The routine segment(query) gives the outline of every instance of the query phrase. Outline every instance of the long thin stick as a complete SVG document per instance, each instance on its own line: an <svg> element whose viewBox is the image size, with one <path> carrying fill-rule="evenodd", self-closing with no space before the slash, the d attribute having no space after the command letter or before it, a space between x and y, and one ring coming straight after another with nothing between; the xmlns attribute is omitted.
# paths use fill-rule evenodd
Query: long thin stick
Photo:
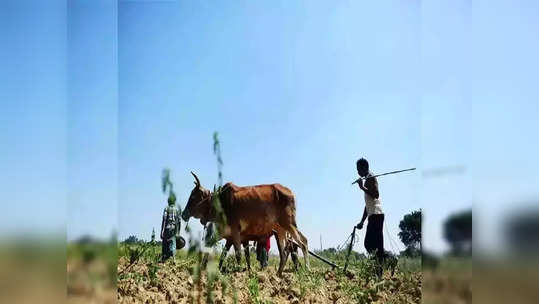
<svg viewBox="0 0 539 304"><path fill-rule="evenodd" d="M345 273L346 272L348 265L350 253L351 253L355 238L356 225L355 227L354 225L353 231L351 235L351 239L350 242L347 252L345 264L344 269Z"/></svg>
<svg viewBox="0 0 539 304"><path fill-rule="evenodd" d="M324 258L309 250L308 249L308 253L324 262L328 264L334 268L341 268L338 265ZM288 239L288 241L292 242L295 245L299 247L300 247L300 245L292 239Z"/></svg>
<svg viewBox="0 0 539 304"><path fill-rule="evenodd" d="M339 268L341 267L332 262L324 258L309 250L308 249L309 254L310 254L324 262L331 266L333 267L331 268Z"/></svg>
<svg viewBox="0 0 539 304"><path fill-rule="evenodd" d="M393 174L399 173L407 171L412 171L417 169L415 168L410 168L408 169L393 171L376 175L367 177L361 177L357 179L357 180L352 183L352 185L356 183L360 180L362 179L364 180L368 178L378 177L381 176Z"/></svg>

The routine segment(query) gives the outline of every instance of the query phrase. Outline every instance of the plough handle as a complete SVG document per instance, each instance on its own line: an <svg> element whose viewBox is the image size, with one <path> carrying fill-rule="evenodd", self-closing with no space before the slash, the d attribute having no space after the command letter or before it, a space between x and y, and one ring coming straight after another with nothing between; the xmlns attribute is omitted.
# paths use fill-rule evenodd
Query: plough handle
<svg viewBox="0 0 539 304"><path fill-rule="evenodd" d="M345 264L344 269L345 273L346 272L349 262L349 257L351 253L352 248L354 243L355 237L356 226L354 226L351 236L351 240L349 245L348 248Z"/></svg>

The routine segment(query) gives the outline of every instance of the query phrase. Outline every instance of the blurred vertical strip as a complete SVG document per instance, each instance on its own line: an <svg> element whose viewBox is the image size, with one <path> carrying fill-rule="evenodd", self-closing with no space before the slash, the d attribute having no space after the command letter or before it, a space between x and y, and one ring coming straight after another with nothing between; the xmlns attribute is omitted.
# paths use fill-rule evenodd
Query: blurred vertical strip
<svg viewBox="0 0 539 304"><path fill-rule="evenodd" d="M67 167L66 127L67 123L67 81L66 68L67 36L66 1L5 0L0 2L0 143L1 147L0 166L0 200L2 207L0 214L0 289L0 303L62 303L65 299L65 234L67 191L66 179Z"/></svg>
<svg viewBox="0 0 539 304"><path fill-rule="evenodd" d="M118 2L107 0L71 0L67 2L68 80L68 131L67 135L68 149L68 202L67 235L68 244L67 255L67 295L68 303L92 302L101 303L113 303L116 299L116 282L117 254L116 237L118 222L118 160L119 150L118 130L119 126L118 107Z"/></svg>
<svg viewBox="0 0 539 304"><path fill-rule="evenodd" d="M474 302L483 303L536 303L539 296L537 281L539 277L538 241L539 199L539 163L537 159L539 148L537 139L539 104L539 90L537 84L539 73L539 41L537 33L539 29L539 5L538 1L524 0L512 2L496 0L492 1L473 1L473 42L472 46L473 58L473 153L474 237Z"/></svg>
<svg viewBox="0 0 539 304"><path fill-rule="evenodd" d="M422 232L423 268L423 303L472 303L472 293L471 220L472 197L471 160L471 124L472 118L470 68L471 55L469 46L471 41L472 12L470 0L458 0L456 1L422 1L421 6L422 13L421 50L422 90L421 127L422 202L423 214Z"/></svg>

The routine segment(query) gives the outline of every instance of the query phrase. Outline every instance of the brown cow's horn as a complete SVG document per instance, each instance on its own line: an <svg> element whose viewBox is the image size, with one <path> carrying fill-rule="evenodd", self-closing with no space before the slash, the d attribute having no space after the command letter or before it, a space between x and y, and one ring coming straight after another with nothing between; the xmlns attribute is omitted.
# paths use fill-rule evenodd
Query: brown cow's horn
<svg viewBox="0 0 539 304"><path fill-rule="evenodd" d="M191 173L194 177L196 181L196 185L199 186L201 185L200 181L196 174L191 171Z"/></svg>

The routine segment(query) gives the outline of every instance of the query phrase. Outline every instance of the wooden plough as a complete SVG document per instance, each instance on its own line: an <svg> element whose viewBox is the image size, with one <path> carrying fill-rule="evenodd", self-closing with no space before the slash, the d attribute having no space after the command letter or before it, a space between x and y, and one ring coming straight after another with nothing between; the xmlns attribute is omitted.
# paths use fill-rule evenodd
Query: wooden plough
<svg viewBox="0 0 539 304"><path fill-rule="evenodd" d="M346 272L348 265L349 257L354 243L356 227L354 225L353 233L352 231L351 239L350 243L348 247L346 259L344 268L329 260L309 250L308 249L308 253L316 258L329 265L332 267L332 270L339 269L343 269L345 273ZM288 238L288 240L296 246L301 247L297 242L292 239ZM273 232L276 236L276 232L274 229Z"/></svg>

